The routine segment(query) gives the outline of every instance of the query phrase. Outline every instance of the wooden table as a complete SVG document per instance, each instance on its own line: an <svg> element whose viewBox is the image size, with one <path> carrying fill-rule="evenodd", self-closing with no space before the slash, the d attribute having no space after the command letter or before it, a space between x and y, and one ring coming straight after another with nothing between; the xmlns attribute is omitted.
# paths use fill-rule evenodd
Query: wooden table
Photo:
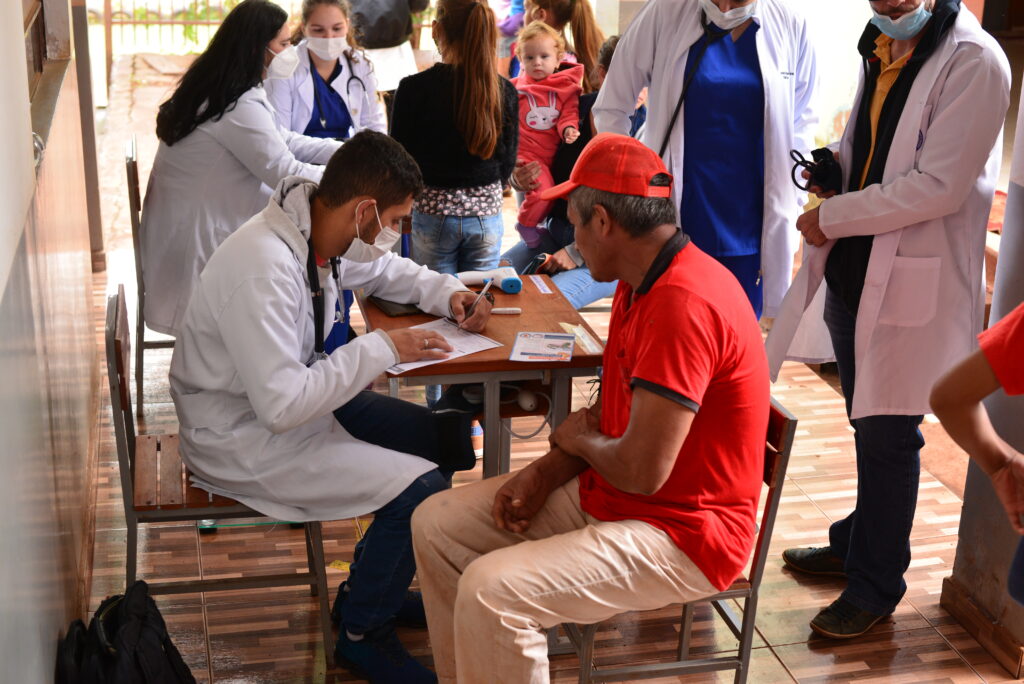
<svg viewBox="0 0 1024 684"><path fill-rule="evenodd" d="M495 298L494 307L521 307L521 315L492 315L482 334L499 342L502 346L409 371L397 376L389 376L394 394L399 379L416 384L478 383L484 385L484 445L483 464L484 478L508 472L510 468L510 436L502 426L500 408L500 386L501 382L539 380L551 389L551 424L553 429L568 415L571 399L571 378L595 375L602 362L601 353L588 353L577 342L572 359L568 362L515 362L508 360L517 332L565 332L560 323L582 326L599 345L602 340L564 297L547 275L539 276L552 293L542 293L530 276L523 276L523 290L517 295L508 295L495 288L490 288ZM381 329L386 331L409 327L432 321L436 318L425 314L394 317L389 317L365 297L358 297L358 303L369 331Z"/></svg>

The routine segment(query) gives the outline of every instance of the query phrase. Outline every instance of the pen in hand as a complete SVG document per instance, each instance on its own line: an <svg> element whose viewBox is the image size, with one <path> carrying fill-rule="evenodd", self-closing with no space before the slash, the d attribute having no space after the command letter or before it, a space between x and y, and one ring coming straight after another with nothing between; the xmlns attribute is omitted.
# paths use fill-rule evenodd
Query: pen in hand
<svg viewBox="0 0 1024 684"><path fill-rule="evenodd" d="M488 290L494 282L494 279L490 279L486 283L483 288L466 311L463 321L459 323L459 327L462 328L464 322L470 318L471 318L479 301L483 298Z"/></svg>

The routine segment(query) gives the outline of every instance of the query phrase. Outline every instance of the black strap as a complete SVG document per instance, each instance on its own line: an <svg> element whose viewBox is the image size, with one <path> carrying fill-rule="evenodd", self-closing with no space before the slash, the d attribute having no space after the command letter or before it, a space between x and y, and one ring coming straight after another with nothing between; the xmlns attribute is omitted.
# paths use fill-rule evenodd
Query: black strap
<svg viewBox="0 0 1024 684"><path fill-rule="evenodd" d="M662 144L658 153L660 157L664 157L671 135L682 107L688 90L699 66L707 50L711 44L729 34L732 30L717 31L713 30L702 9L701 20L705 39L701 49L693 63L692 68L688 65L688 73L685 77L682 89L671 118Z"/></svg>
<svg viewBox="0 0 1024 684"><path fill-rule="evenodd" d="M317 359L324 355L324 327L325 323L324 300L324 292L320 282L315 253L311 239L307 241L308 250L307 265L307 275L311 292L314 321L314 348Z"/></svg>

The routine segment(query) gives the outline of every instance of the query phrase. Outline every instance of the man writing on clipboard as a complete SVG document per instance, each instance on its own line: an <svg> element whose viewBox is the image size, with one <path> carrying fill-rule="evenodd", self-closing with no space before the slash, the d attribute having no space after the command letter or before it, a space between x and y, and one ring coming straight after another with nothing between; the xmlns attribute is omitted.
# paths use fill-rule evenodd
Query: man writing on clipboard
<svg viewBox="0 0 1024 684"><path fill-rule="evenodd" d="M394 363L441 358L451 348L441 335L412 329L370 333L325 354L323 343L340 288L363 289L384 299L413 303L432 315L450 316L468 330L482 330L490 314L490 303L482 299L467 317L467 309L477 296L453 277L436 273L388 251L398 235L392 227L408 214L422 183L418 167L399 144L382 134L364 130L348 141L329 161L320 185L294 176L283 180L265 209L242 226L217 249L197 282L171 362L171 390L181 426L181 454L201 488L233 498L270 517L290 521L333 520L374 513L374 522L356 547L349 577L340 589L333 616L342 623L335 659L372 680L420 682L433 681L433 675L408 655L395 636L394 623L425 624L419 594L406 594L415 571L408 524L413 510L425 497L448 487L451 471L474 466L468 415L434 413L425 408L365 391L365 387Z"/></svg>

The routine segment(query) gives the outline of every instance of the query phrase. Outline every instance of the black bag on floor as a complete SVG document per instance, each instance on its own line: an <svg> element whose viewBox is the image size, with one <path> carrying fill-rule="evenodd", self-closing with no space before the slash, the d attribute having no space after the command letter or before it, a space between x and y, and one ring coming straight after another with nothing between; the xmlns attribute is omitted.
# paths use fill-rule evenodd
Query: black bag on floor
<svg viewBox="0 0 1024 684"><path fill-rule="evenodd" d="M180 654L169 638L165 623L143 580L139 580L129 587L125 594L108 597L100 604L86 631L80 619L72 623L58 654L58 684L194 684L195 680Z"/></svg>

